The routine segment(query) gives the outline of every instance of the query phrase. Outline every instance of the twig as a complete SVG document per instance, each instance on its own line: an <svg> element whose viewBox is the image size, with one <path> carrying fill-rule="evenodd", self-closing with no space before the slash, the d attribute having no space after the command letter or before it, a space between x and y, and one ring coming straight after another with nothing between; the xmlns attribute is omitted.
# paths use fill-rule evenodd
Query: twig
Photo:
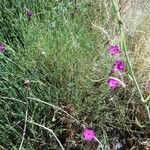
<svg viewBox="0 0 150 150"><path fill-rule="evenodd" d="M4 148L1 144L0 147L0 149L4 150L8 150L5 148Z"/></svg>
<svg viewBox="0 0 150 150"><path fill-rule="evenodd" d="M15 127L16 126L21 122L25 120L23 119L19 121L15 124L3 132L4 134Z"/></svg>
<svg viewBox="0 0 150 150"><path fill-rule="evenodd" d="M65 150L63 146L55 134L52 130L44 126L39 124L32 121L26 121L32 124L36 125L43 128L43 129L47 130L52 133L55 138L59 144L62 150Z"/></svg>
<svg viewBox="0 0 150 150"><path fill-rule="evenodd" d="M93 27L98 29L104 33L110 41L110 39L111 39L109 35L105 29L100 26L96 26L96 25L92 23L92 25Z"/></svg>
<svg viewBox="0 0 150 150"><path fill-rule="evenodd" d="M24 127L22 139L19 149L20 150L22 149L22 147L25 137L26 131L27 121L28 109L26 110L25 119Z"/></svg>
<svg viewBox="0 0 150 150"><path fill-rule="evenodd" d="M102 149L100 150L104 150L103 147L103 146L99 140L98 141L97 137L94 137L95 140L99 143L98 150L99 150L100 147Z"/></svg>
<svg viewBox="0 0 150 150"><path fill-rule="evenodd" d="M59 107L56 106L47 102L43 101L42 100L29 97L26 97L29 99L42 103L50 106L56 109L60 110L74 120L79 124L81 124L80 121L79 121L71 115ZM82 125L83 128L86 128L84 127L86 126Z"/></svg>
<svg viewBox="0 0 150 150"><path fill-rule="evenodd" d="M26 104L26 103L18 99L6 97L0 97L3 99L7 99L16 101L21 103Z"/></svg>

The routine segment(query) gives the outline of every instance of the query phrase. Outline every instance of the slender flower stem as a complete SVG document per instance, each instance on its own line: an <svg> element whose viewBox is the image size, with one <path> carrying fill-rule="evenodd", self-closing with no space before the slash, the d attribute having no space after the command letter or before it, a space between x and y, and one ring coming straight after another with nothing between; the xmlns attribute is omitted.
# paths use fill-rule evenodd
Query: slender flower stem
<svg viewBox="0 0 150 150"><path fill-rule="evenodd" d="M44 126L39 124L32 121L27 121L30 123L43 128L43 129L47 130L52 133L55 138L59 144L62 150L65 150L63 146L55 134L52 130Z"/></svg>
<svg viewBox="0 0 150 150"><path fill-rule="evenodd" d="M142 90L141 90L136 78L133 70L131 62L129 56L127 49L126 41L125 38L125 34L123 29L123 25L121 21L121 18L118 6L115 0L112 0L114 8L117 14L117 18L118 20L119 26L121 37L121 48L123 49L125 56L128 66L129 71L132 78L134 82L136 88L138 92L140 97L140 101L144 106L148 116L149 121L150 119L150 113L149 106L147 105L142 93Z"/></svg>
<svg viewBox="0 0 150 150"><path fill-rule="evenodd" d="M59 107L56 106L50 103L43 101L39 99L28 97L26 98L32 100L39 102L50 106L57 110L60 110L61 111L71 118L75 121L77 122L75 123L81 124L80 121L79 121L71 115ZM82 125L83 128L86 128L84 127L86 126Z"/></svg>

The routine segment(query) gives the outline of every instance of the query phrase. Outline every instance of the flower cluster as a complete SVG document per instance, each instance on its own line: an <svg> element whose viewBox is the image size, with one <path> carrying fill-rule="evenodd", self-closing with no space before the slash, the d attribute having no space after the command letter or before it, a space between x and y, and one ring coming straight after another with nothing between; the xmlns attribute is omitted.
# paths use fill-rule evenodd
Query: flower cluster
<svg viewBox="0 0 150 150"><path fill-rule="evenodd" d="M120 85L125 86L123 82L117 78L115 77L109 76L107 82L108 86L112 89L114 89L120 86ZM116 59L115 61L114 59L114 62L112 66L111 73L112 74L119 71L123 71L125 67L125 66L124 62L120 59ZM92 140L95 136L95 131L93 129L89 128L85 128L82 133L84 139L87 140ZM109 55L110 53L113 56L121 52L121 50L119 46L115 44L114 45L110 45L108 48Z"/></svg>
<svg viewBox="0 0 150 150"><path fill-rule="evenodd" d="M120 80L118 78L112 77L110 76L107 81L108 86L113 89L114 89L120 86L121 85L125 86L124 85L124 83ZM112 67L111 74L116 72L119 71L123 71L125 67L125 66L124 62L120 59L116 59L113 64ZM112 44L114 45L110 45L108 48L108 50L109 54L113 56L121 52L121 51L120 47L116 44Z"/></svg>

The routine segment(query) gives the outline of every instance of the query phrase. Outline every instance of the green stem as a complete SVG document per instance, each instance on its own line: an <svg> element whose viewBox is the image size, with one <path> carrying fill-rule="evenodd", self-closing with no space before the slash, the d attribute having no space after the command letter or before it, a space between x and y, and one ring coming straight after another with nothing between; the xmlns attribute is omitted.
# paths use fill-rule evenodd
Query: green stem
<svg viewBox="0 0 150 150"><path fill-rule="evenodd" d="M121 18L118 6L116 2L114 1L116 0L112 0L115 11L116 11L119 25L119 27L121 35L121 48L123 49L125 56L128 66L129 71L132 78L134 82L136 88L138 92L140 97L140 101L144 106L148 116L149 121L150 119L150 112L149 107L145 102L145 100L142 93L142 90L141 90L136 78L133 70L131 62L129 56L127 49L126 41L125 39L125 35L123 29L123 25L121 21Z"/></svg>

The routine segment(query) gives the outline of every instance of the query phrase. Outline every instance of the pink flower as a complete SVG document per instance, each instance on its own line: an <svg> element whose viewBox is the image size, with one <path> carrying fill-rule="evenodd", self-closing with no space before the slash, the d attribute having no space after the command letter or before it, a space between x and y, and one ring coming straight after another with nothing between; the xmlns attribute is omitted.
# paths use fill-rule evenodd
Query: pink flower
<svg viewBox="0 0 150 150"><path fill-rule="evenodd" d="M4 44L0 43L0 53L4 52L5 48Z"/></svg>
<svg viewBox="0 0 150 150"><path fill-rule="evenodd" d="M95 134L94 130L92 129L86 128L86 130L85 128L83 132L82 135L83 133L83 138L86 140L90 140L94 138Z"/></svg>
<svg viewBox="0 0 150 150"><path fill-rule="evenodd" d="M119 86L120 84L120 80L116 78L112 77L109 77L109 79L107 81L108 86L113 89Z"/></svg>
<svg viewBox="0 0 150 150"><path fill-rule="evenodd" d="M112 72L121 71L123 71L125 66L122 60L118 59L114 61Z"/></svg>
<svg viewBox="0 0 150 150"><path fill-rule="evenodd" d="M108 52L112 55L114 55L120 52L120 47L118 45L114 44L112 46L111 44L108 48Z"/></svg>
<svg viewBox="0 0 150 150"><path fill-rule="evenodd" d="M33 13L31 10L27 12L27 15L30 19L32 17Z"/></svg>

